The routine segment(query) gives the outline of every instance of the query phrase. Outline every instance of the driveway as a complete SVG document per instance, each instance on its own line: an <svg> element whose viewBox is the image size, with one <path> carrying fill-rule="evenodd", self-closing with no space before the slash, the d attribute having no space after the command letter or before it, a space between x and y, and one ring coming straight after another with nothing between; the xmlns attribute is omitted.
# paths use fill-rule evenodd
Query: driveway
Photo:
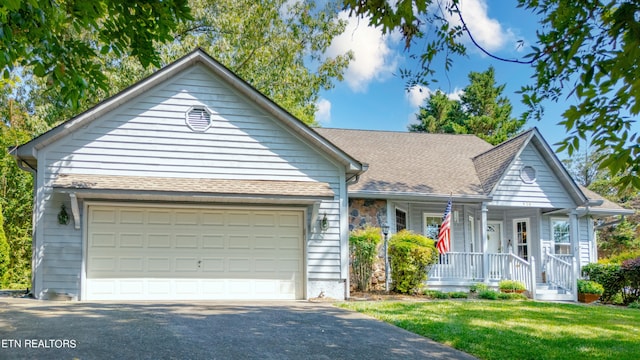
<svg viewBox="0 0 640 360"><path fill-rule="evenodd" d="M118 303L46 302L28 299L0 298L0 359L263 359L388 359L393 358L474 359L466 354L358 313L340 309L326 303L296 302L258 302L244 303L214 302Z"/></svg>

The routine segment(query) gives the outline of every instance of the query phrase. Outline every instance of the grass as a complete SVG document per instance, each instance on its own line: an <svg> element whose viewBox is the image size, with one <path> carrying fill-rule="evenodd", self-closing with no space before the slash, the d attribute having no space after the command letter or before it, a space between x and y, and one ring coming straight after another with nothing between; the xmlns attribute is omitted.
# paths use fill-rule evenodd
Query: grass
<svg viewBox="0 0 640 360"><path fill-rule="evenodd" d="M549 303L526 301L447 301L423 302L358 302L342 303L337 306L364 313L410 331L471 354L481 359L612 359L618 360L640 359L640 310L603 306Z"/></svg>

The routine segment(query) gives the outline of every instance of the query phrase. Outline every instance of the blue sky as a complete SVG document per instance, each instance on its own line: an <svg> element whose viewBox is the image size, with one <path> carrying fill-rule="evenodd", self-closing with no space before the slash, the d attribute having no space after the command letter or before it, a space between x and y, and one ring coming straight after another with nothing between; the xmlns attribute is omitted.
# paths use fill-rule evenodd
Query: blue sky
<svg viewBox="0 0 640 360"><path fill-rule="evenodd" d="M464 39L469 54L468 58L455 58L452 71L446 73L442 67L438 74L439 82L422 89L405 90L405 81L398 76L399 69L416 67L403 48L404 44L399 34L382 35L379 30L367 26L368 21L349 18L345 14L341 14L349 23L345 32L333 42L328 54L333 55L350 50L354 51L355 59L346 73L344 81L336 84L335 88L321 94L317 119L323 127L402 131L407 131L407 125L415 120L414 114L430 92L439 89L453 96L468 84L467 74L471 71L482 72L492 65L495 69L497 83L506 85L503 95L509 98L514 108L512 115L518 118L526 109L516 91L524 85L532 84L533 69L529 65L511 64L492 59L475 48L468 38ZM529 11L517 8L515 0L461 0L460 10L476 41L496 55L507 58L522 58L528 51L528 47L535 42L535 33L538 19ZM564 128L558 125L563 111L576 101L573 97L561 103L545 103L545 118L541 121L530 120L524 128L536 126L552 147L566 136ZM524 47L518 47L518 41L524 41ZM635 127L638 132L640 126L636 123Z"/></svg>

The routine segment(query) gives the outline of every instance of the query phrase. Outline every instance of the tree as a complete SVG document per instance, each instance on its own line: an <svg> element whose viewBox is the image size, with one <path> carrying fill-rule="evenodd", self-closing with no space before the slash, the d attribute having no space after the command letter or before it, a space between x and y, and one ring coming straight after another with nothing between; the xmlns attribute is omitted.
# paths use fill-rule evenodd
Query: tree
<svg viewBox="0 0 640 360"><path fill-rule="evenodd" d="M187 0L145 0L131 1L109 0L82 1L64 0L42 0L20 1L2 1L0 5L0 48L4 49L0 60L0 69L5 79L16 73L26 73L45 80L48 85L58 85L61 91L60 96L64 102L78 109L80 99L88 93L108 90L108 81L100 65L100 57L110 54L120 57L128 54L135 57L145 67L151 64L158 66L161 62L156 49L156 44L173 40L172 33L180 22L191 18Z"/></svg>
<svg viewBox="0 0 640 360"><path fill-rule="evenodd" d="M599 163L601 167L609 169L612 175L618 176L620 188L633 187L640 190L640 136L630 130L633 118L640 113L640 83L637 79L640 50L640 24L637 20L640 4L636 1L611 1L595 0L573 1L549 0L517 0L517 6L527 9L540 18L536 44L523 60L498 58L477 44L466 25L457 0L432 6L433 0L397 0L392 7L388 1L360 0L343 0L344 7L350 10L351 15L367 17L371 25L378 26L385 32L399 29L408 48L416 39L425 41L422 53L414 57L421 68L416 74L404 69L401 73L409 79L408 85L419 83L428 83L435 70L430 66L437 55L445 56L446 71L451 68L454 55L466 55L466 49L459 39L465 33L480 50L499 60L532 65L535 69L534 84L522 86L523 102L531 108L523 117L541 119L543 115L542 105L546 101L562 102L565 96L575 95L581 104L567 108L560 123L564 126L568 135L562 142L558 150L567 150L571 156L580 147L580 139L591 138L591 145L604 156ZM457 16L462 24L455 26L448 22L446 13ZM426 24L431 31L423 31Z"/></svg>
<svg viewBox="0 0 640 360"><path fill-rule="evenodd" d="M509 100L502 95L505 85L495 85L495 70L491 67L484 72L470 72L469 77L470 84L464 88L459 101L451 100L442 92L437 92L428 99L426 107L421 107L417 116L420 124L410 126L409 131L439 132L461 134L474 134L492 144L499 144L521 131L525 121L511 117L512 106Z"/></svg>
<svg viewBox="0 0 640 360"><path fill-rule="evenodd" d="M452 133L454 132L451 119L451 113L454 107L459 107L459 102L451 99L444 92L437 90L426 99L426 104L420 107L416 116L416 117L419 122L418 124L410 124L408 127L409 131L414 132L441 133Z"/></svg>

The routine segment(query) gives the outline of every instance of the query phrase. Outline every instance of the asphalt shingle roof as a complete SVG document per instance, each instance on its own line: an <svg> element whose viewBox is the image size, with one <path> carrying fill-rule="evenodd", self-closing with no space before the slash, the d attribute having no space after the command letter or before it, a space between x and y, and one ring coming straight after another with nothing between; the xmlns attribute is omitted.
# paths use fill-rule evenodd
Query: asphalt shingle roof
<svg viewBox="0 0 640 360"><path fill-rule="evenodd" d="M210 179L194 178L178 178L126 176L85 175L75 174L62 174L54 181L53 188L72 189L107 190L194 193L233 195L255 195L313 197L333 197L334 193L329 184L322 182L290 181Z"/></svg>
<svg viewBox="0 0 640 360"><path fill-rule="evenodd" d="M492 148L492 145L473 135L430 134L424 133L356 130L317 128L316 130L324 137L362 162L369 164L369 168L361 177L359 182L349 187L349 192L386 192L443 195L484 195L483 186L476 172L473 157Z"/></svg>

